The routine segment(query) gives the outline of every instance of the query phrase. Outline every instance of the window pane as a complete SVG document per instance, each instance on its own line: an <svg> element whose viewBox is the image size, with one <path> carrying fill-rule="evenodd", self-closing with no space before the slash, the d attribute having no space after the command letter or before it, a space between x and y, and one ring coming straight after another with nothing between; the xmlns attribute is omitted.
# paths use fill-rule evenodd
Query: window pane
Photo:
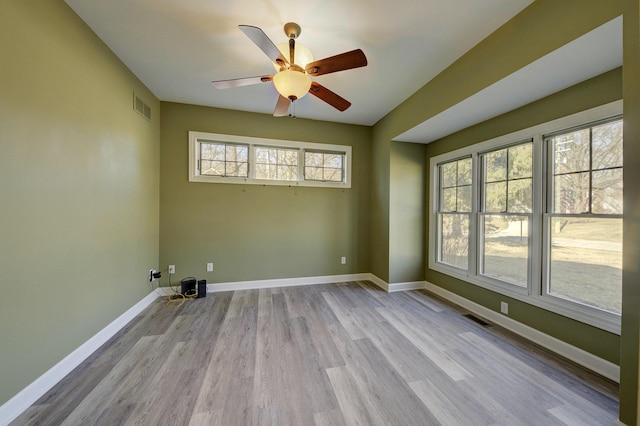
<svg viewBox="0 0 640 426"><path fill-rule="evenodd" d="M523 287L527 287L528 265L528 218L523 216L507 215L486 215L483 219L484 244L483 242L482 274Z"/></svg>
<svg viewBox="0 0 640 426"><path fill-rule="evenodd" d="M457 185L472 185L472 162L471 157L467 159L460 160L456 163L458 164L458 168Z"/></svg>
<svg viewBox="0 0 640 426"><path fill-rule="evenodd" d="M616 167L622 167L623 163L623 146L623 125L622 120L617 121L593 127L592 131L593 145L593 162L592 169L598 169Z"/></svg>
<svg viewBox="0 0 640 426"><path fill-rule="evenodd" d="M268 149L263 148L259 147L256 147L255 152L256 163L269 163L269 153Z"/></svg>
<svg viewBox="0 0 640 426"><path fill-rule="evenodd" d="M342 169L343 157L342 155L338 154L325 154L325 167Z"/></svg>
<svg viewBox="0 0 640 426"><path fill-rule="evenodd" d="M314 152L305 152L305 167L304 176L305 180L312 180L336 182L342 182L344 179L344 170L343 163L344 155L340 153Z"/></svg>
<svg viewBox="0 0 640 426"><path fill-rule="evenodd" d="M440 252L440 262L464 269L468 269L468 247L469 219L467 214L440 214L440 239L441 243Z"/></svg>
<svg viewBox="0 0 640 426"><path fill-rule="evenodd" d="M310 167L306 166L304 170L306 180L314 180L321 181L323 177L323 169L319 167Z"/></svg>
<svg viewBox="0 0 640 426"><path fill-rule="evenodd" d="M582 218L565 218L553 217L551 221L551 244L549 293L561 297L597 307L616 313L621 313L622 267L622 219Z"/></svg>
<svg viewBox="0 0 640 426"><path fill-rule="evenodd" d="M225 161L225 144L203 143L200 146L200 158L203 159L210 160Z"/></svg>
<svg viewBox="0 0 640 426"><path fill-rule="evenodd" d="M327 181L331 181L340 182L344 179L343 178L342 168L336 168L338 169L330 168L325 168L324 171L324 180Z"/></svg>
<svg viewBox="0 0 640 426"><path fill-rule="evenodd" d="M503 212L507 211L506 201L506 182L502 181L504 182L489 183L485 185L484 201L485 201L484 205L485 207L484 211L489 212Z"/></svg>
<svg viewBox="0 0 640 426"><path fill-rule="evenodd" d="M580 214L589 211L589 173L576 173L574 174L562 175L554 176L554 207L553 212L564 214Z"/></svg>
<svg viewBox="0 0 640 426"><path fill-rule="evenodd" d="M488 153L484 155L485 167L485 182L490 182L505 181L507 178L507 149L497 151Z"/></svg>
<svg viewBox="0 0 640 426"><path fill-rule="evenodd" d="M258 179L270 179L270 175L269 166L268 164L261 164L257 163L255 166L255 177Z"/></svg>
<svg viewBox="0 0 640 426"><path fill-rule="evenodd" d="M522 179L511 181L509 181L508 192L508 212L513 213L528 213L532 212L532 178Z"/></svg>
<svg viewBox="0 0 640 426"><path fill-rule="evenodd" d="M305 165L309 167L318 167L322 166L322 155L321 153L313 152L307 152L309 151L305 152Z"/></svg>
<svg viewBox="0 0 640 426"><path fill-rule="evenodd" d="M239 163L237 169L237 175L235 176L242 177L248 177L248 163Z"/></svg>
<svg viewBox="0 0 640 426"><path fill-rule="evenodd" d="M516 146L509 149L508 179L514 179L527 178L532 177L532 143L528 143Z"/></svg>
<svg viewBox="0 0 640 426"><path fill-rule="evenodd" d="M244 146L232 145L227 145L227 154L226 161L248 162L248 147Z"/></svg>
<svg viewBox="0 0 640 426"><path fill-rule="evenodd" d="M297 165L291 166L286 165L277 166L277 172L276 179L281 180L297 180Z"/></svg>
<svg viewBox="0 0 640 426"><path fill-rule="evenodd" d="M622 168L617 169L603 170L593 172L592 181L593 190L592 207L592 212L598 214L622 214L623 200L623 183Z"/></svg>
<svg viewBox="0 0 640 426"><path fill-rule="evenodd" d="M579 131L557 136L553 138L554 165L554 175L559 174L584 171L589 170L590 158L589 150L590 146L590 133L588 128Z"/></svg>
<svg viewBox="0 0 640 426"><path fill-rule="evenodd" d="M248 177L247 171L248 171L247 163L231 162L225 162L225 176L236 177Z"/></svg>
<svg viewBox="0 0 640 426"><path fill-rule="evenodd" d="M297 180L298 150L294 149L266 147L255 147L256 165L256 179L281 180Z"/></svg>
<svg viewBox="0 0 640 426"><path fill-rule="evenodd" d="M442 196L441 203L440 211L447 212L455 212L457 207L456 202L457 189L454 187L452 188L446 188L441 191Z"/></svg>
<svg viewBox="0 0 640 426"><path fill-rule="evenodd" d="M472 198L472 194L471 189L473 188L469 185L470 186L462 186L458 187L457 198L458 196L457 203L457 210L455 211L462 212L471 212Z"/></svg>
<svg viewBox="0 0 640 426"><path fill-rule="evenodd" d="M221 161L201 160L201 175L223 176L225 169L225 162Z"/></svg>
<svg viewBox="0 0 640 426"><path fill-rule="evenodd" d="M441 187L451 187L456 185L457 181L457 162L453 162L451 163L447 163L440 166L441 172Z"/></svg>

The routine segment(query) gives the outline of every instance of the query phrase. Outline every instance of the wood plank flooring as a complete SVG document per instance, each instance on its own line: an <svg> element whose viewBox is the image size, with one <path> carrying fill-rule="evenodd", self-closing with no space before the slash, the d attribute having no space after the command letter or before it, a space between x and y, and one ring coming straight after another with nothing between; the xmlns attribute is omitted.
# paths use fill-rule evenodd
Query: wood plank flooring
<svg viewBox="0 0 640 426"><path fill-rule="evenodd" d="M11 424L25 425L369 425L611 425L618 417L617 385L595 375L517 337L495 325L485 327L463 316L463 311L421 290L388 294L366 281L337 284L213 293L202 299L190 300L177 309L168 309L160 298Z"/></svg>

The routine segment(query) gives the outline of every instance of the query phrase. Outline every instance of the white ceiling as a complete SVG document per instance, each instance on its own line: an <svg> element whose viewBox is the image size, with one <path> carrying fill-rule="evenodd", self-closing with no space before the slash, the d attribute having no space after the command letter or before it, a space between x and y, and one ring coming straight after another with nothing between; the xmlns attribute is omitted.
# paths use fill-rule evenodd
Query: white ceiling
<svg viewBox="0 0 640 426"><path fill-rule="evenodd" d="M362 49L368 58L369 66L312 78L353 103L346 112L340 112L313 96L307 96L296 102L296 116L304 118L367 125L374 124L467 51L530 4L532 0L379 0L309 0L296 2L280 0L113 0L106 1L64 0L160 100L271 114L278 96L271 83L221 90L215 89L209 82L216 80L271 74L275 71L266 55L237 28L239 24L259 26L276 45L287 40L282 28L287 21L297 22L303 29L297 42L309 48L317 60L358 48ZM435 134L430 126L419 126L406 134L406 139L425 143L427 137L459 130L445 115ZM522 85L497 85L491 96L508 91L499 107L521 103L532 94L518 92ZM537 79L538 87L559 89L555 73ZM620 59L616 66L608 60L605 69L621 65L621 34L619 40ZM562 84L571 85L571 79L562 79Z"/></svg>

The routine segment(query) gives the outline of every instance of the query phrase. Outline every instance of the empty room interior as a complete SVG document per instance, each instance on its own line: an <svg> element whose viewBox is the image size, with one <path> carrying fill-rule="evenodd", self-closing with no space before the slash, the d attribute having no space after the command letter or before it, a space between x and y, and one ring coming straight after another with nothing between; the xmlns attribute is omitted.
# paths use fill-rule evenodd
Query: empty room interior
<svg viewBox="0 0 640 426"><path fill-rule="evenodd" d="M640 425L640 5L638 0L402 0L398 2L166 1L0 0L0 268L4 296L0 300L0 425L17 424L399 424L595 424Z"/></svg>

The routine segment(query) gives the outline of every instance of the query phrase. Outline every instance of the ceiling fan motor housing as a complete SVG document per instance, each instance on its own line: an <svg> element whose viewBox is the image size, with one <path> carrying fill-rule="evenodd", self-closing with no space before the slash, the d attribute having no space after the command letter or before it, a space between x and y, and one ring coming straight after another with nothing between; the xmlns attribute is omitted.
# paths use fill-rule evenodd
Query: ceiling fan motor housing
<svg viewBox="0 0 640 426"><path fill-rule="evenodd" d="M294 39L298 37L300 35L301 31L301 27L297 24L293 22L289 22L284 25L284 31L288 38L292 38Z"/></svg>

